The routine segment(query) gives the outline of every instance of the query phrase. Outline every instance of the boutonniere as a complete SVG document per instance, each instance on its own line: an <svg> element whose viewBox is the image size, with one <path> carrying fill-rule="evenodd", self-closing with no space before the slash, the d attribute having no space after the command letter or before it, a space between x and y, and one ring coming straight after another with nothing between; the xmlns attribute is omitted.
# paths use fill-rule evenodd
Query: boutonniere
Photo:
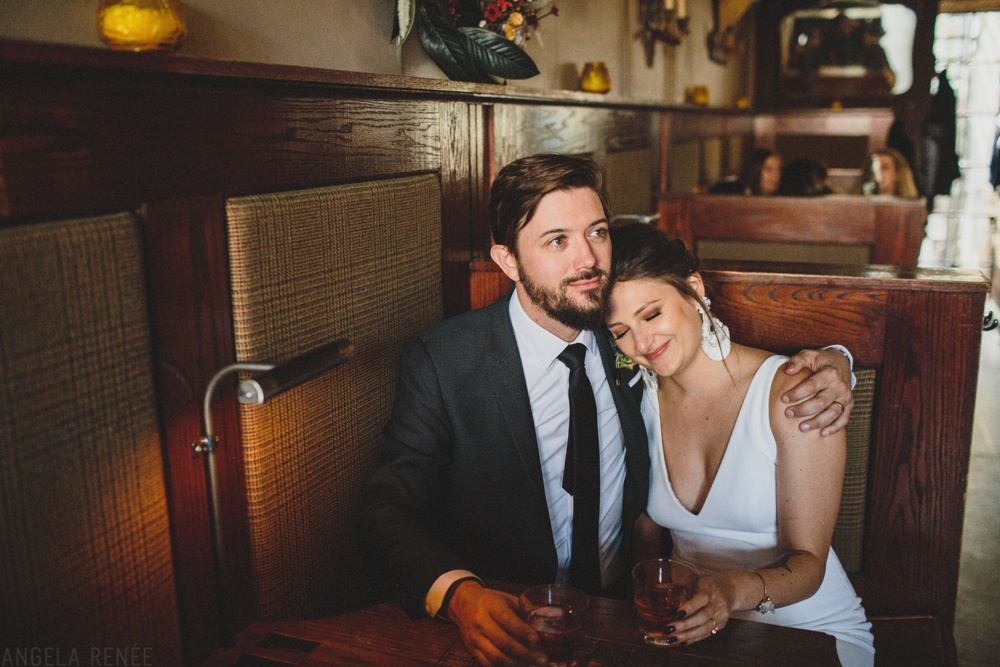
<svg viewBox="0 0 1000 667"><path fill-rule="evenodd" d="M623 353L619 348L613 336L610 336L615 355L615 368L618 369L632 370L635 366L635 362L628 356Z"/></svg>
<svg viewBox="0 0 1000 667"><path fill-rule="evenodd" d="M616 369L621 369L632 370L636 363L629 357L620 351L616 351L615 364Z"/></svg>

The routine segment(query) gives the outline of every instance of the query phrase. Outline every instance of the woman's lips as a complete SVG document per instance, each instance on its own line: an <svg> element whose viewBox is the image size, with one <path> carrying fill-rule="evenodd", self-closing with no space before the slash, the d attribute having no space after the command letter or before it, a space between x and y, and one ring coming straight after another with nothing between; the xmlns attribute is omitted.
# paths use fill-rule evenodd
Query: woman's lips
<svg viewBox="0 0 1000 667"><path fill-rule="evenodd" d="M662 345L652 350L645 355L646 359L650 361L654 361L662 356L667 350L670 344L669 341Z"/></svg>

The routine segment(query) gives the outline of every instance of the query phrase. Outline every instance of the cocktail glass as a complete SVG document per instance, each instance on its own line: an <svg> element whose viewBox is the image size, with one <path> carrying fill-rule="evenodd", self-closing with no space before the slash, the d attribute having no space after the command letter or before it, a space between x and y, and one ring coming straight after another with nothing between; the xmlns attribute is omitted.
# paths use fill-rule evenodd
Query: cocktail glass
<svg viewBox="0 0 1000 667"><path fill-rule="evenodd" d="M589 603L589 599L581 590L564 585L553 584L530 587L522 593L519 600L521 617L538 632L540 639L539 648L548 656L550 666L571 667L576 664L573 655L583 636L583 615Z"/></svg>
<svg viewBox="0 0 1000 667"><path fill-rule="evenodd" d="M678 619L679 607L694 594L698 583L698 573L694 568L682 562L670 559L652 559L639 562L633 569L632 574L634 599L641 618L641 627L645 643L655 646L668 646L667 639L671 633L666 630Z"/></svg>

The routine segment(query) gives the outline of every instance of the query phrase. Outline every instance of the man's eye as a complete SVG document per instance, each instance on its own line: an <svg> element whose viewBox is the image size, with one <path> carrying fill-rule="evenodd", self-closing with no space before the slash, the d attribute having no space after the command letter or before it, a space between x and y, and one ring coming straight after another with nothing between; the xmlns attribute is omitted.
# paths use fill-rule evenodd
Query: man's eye
<svg viewBox="0 0 1000 667"><path fill-rule="evenodd" d="M604 238L608 236L609 232L607 228L602 227L596 229L592 231L592 236L599 238Z"/></svg>
<svg viewBox="0 0 1000 667"><path fill-rule="evenodd" d="M565 241L565 236L558 236L554 237L548 241L548 245L556 247L564 245Z"/></svg>

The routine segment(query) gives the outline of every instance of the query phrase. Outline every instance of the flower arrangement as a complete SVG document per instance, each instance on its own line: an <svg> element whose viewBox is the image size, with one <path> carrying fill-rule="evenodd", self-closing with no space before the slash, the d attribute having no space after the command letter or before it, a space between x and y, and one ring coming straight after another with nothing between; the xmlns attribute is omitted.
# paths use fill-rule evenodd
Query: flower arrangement
<svg viewBox="0 0 1000 667"><path fill-rule="evenodd" d="M541 19L549 15L558 16L558 8L549 0L398 0L392 38L399 48L415 26L424 50L436 65L452 80L475 82L493 82L494 78L511 79L531 78L539 73L535 63L521 47L535 34Z"/></svg>

